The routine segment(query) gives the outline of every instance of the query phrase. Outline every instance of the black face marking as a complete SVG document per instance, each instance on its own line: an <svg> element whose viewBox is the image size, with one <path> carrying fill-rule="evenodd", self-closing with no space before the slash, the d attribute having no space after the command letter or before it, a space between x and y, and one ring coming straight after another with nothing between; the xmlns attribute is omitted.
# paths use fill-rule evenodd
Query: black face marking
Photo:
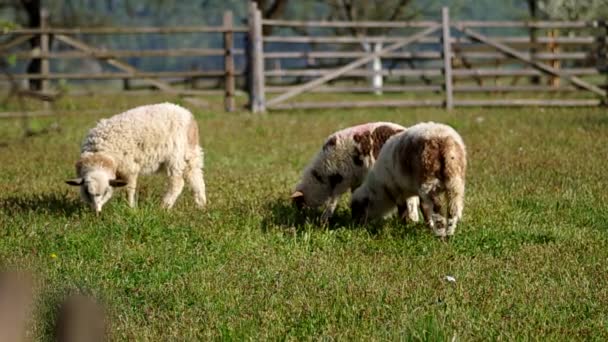
<svg viewBox="0 0 608 342"><path fill-rule="evenodd" d="M362 198L362 199L354 201L351 202L351 214L353 218L354 219L361 222L366 214L369 203L369 198L367 197Z"/></svg>
<svg viewBox="0 0 608 342"><path fill-rule="evenodd" d="M336 173L329 176L329 180L330 186L332 189L336 187L337 185L341 183L344 178L343 177L341 174Z"/></svg>
<svg viewBox="0 0 608 342"><path fill-rule="evenodd" d="M391 202L396 203L396 199L395 197L387 186L383 186L383 190Z"/></svg>
<svg viewBox="0 0 608 342"><path fill-rule="evenodd" d="M89 192L87 187L84 187L83 190L83 192L88 201L92 202L93 199L91 194Z"/></svg>
<svg viewBox="0 0 608 342"><path fill-rule="evenodd" d="M311 174L312 174L315 179L320 183L324 183L322 176L315 170L312 170Z"/></svg>
<svg viewBox="0 0 608 342"><path fill-rule="evenodd" d="M327 150L336 145L336 140L338 139L334 136L330 138L324 143L323 150Z"/></svg>
<svg viewBox="0 0 608 342"><path fill-rule="evenodd" d="M363 161L360 157L359 155L353 155L352 157L353 163L357 166L363 166Z"/></svg>

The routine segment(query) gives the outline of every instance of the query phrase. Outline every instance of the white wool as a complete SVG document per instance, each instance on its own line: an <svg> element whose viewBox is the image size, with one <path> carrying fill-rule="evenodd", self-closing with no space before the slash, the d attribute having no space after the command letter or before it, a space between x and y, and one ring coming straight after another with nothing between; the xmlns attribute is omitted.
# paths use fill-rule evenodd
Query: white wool
<svg viewBox="0 0 608 342"><path fill-rule="evenodd" d="M113 178L126 180L130 206L135 206L135 191L138 175L156 172L163 166L169 178L169 189L164 199L164 206L171 208L182 190L184 177L189 181L195 193L195 198L199 206L204 206L206 201L204 181L202 175L203 153L198 141L198 128L192 115L186 108L170 103L163 103L137 107L107 119L103 119L89 131L82 144L80 164L84 164L78 176L83 178L85 184L93 191L99 192L107 189L107 181L93 176L94 171L103 171ZM107 199L97 206L98 212Z"/></svg>

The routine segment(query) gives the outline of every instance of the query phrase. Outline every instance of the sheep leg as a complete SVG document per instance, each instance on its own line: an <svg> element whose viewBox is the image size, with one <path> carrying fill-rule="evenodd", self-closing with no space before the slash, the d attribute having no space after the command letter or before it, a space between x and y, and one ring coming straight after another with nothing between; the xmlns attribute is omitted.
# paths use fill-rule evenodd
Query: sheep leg
<svg viewBox="0 0 608 342"><path fill-rule="evenodd" d="M458 177L457 179L451 180L447 187L447 194L448 210L447 217L448 215L447 226L447 235L450 236L454 235L458 221L462 218L462 214L464 203L464 181Z"/></svg>
<svg viewBox="0 0 608 342"><path fill-rule="evenodd" d="M420 202L418 196L411 196L406 199L405 205L398 205L398 216L406 222L419 222L419 215L418 210Z"/></svg>
<svg viewBox="0 0 608 342"><path fill-rule="evenodd" d="M205 207L207 202L206 195L206 189L202 169L195 167L190 169L187 173L186 177L190 186L192 189L195 201L197 207L201 208Z"/></svg>
<svg viewBox="0 0 608 342"><path fill-rule="evenodd" d="M338 204L339 198L338 196L330 198L322 214L321 219L323 222L327 222L333 215Z"/></svg>
<svg viewBox="0 0 608 342"><path fill-rule="evenodd" d="M136 208L136 197L137 179L137 175L132 175L127 178L127 184L126 188L127 192L129 206L132 208Z"/></svg>
<svg viewBox="0 0 608 342"><path fill-rule="evenodd" d="M422 200L422 207L429 226L433 231L435 235L441 238L445 238L446 234L446 222L445 217L442 216L443 206L441 195L436 190L434 184L423 184L419 192L420 199Z"/></svg>
<svg viewBox="0 0 608 342"><path fill-rule="evenodd" d="M184 185L184 180L181 174L175 175L169 175L169 180L168 189L164 197L162 206L168 209L172 208L176 200L181 193L183 189Z"/></svg>

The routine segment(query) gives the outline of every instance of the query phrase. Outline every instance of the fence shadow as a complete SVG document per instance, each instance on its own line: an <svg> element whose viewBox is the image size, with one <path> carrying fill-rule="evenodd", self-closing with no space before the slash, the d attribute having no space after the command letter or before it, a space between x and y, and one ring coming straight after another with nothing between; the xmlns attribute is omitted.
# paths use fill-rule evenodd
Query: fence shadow
<svg viewBox="0 0 608 342"><path fill-rule="evenodd" d="M20 196L14 196L0 199L0 210L8 214L12 214L30 212L38 214L50 214L54 216L72 216L83 209L83 204L77 200L69 198L64 194L30 194L32 195Z"/></svg>

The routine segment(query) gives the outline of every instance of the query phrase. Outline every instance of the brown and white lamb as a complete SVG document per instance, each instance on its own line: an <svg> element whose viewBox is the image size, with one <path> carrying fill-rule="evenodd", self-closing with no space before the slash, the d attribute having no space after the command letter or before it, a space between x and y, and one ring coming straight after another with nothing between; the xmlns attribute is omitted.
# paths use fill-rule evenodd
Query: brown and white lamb
<svg viewBox="0 0 608 342"><path fill-rule="evenodd" d="M385 142L394 135L407 129L397 124L388 122L374 122L346 128L331 134L325 141L321 149L304 170L291 198L297 207L323 207L322 220L326 221L333 215L340 197L348 191L352 191L361 185L369 170L374 164ZM399 211L403 216L406 212L408 218L414 221L418 221L418 198L414 195Z"/></svg>
<svg viewBox="0 0 608 342"><path fill-rule="evenodd" d="M462 216L465 186L465 176L467 163L465 146L461 137L453 128L443 124L429 122L415 125L394 136L385 144L375 164L368 174L364 182L353 194L351 201L352 216L364 222L385 216L412 196L419 196L422 211L429 226L438 237L453 236L459 220Z"/></svg>

